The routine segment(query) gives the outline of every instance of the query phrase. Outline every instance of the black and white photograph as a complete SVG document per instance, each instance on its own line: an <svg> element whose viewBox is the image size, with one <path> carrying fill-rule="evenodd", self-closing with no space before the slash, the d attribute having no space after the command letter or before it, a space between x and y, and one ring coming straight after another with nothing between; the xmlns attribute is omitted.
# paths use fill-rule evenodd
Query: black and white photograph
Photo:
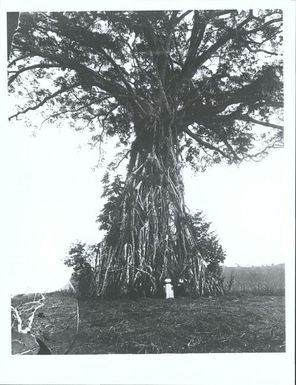
<svg viewBox="0 0 296 385"><path fill-rule="evenodd" d="M45 2L44 7L17 2L1 10L1 20L5 22L5 36L1 49L5 86L1 88L4 102L1 159L3 180L2 215L4 232L3 253L6 322L4 327L9 366L19 362L19 368L57 363L64 370L69 364L71 371L58 377L53 369L43 383L108 383L131 383L127 367L146 365L145 371L159 372L158 383L219 383L219 369L225 384L278 384L279 377L284 385L293 383L294 268L295 67L295 2L231 2L142 2L111 2L105 5L85 2L61 4ZM40 382L38 371L32 374L11 373L7 383ZM108 362L109 374L96 373L93 363L105 373L102 362ZM142 384L152 376L141 369ZM74 376L79 367L88 374ZM232 366L235 374L232 379L229 370ZM40 360L37 355L49 355Z"/></svg>

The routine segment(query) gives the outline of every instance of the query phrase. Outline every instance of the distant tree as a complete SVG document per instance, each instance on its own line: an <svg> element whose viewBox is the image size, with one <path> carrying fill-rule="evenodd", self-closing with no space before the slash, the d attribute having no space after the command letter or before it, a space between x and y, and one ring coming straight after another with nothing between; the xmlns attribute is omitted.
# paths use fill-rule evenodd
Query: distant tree
<svg viewBox="0 0 296 385"><path fill-rule="evenodd" d="M95 294L94 289L94 269L91 265L92 259L93 261L93 256L89 247L87 247L85 243L78 242L78 243L72 245L67 256L64 261L65 265L73 268L72 280L74 280L77 291L79 297L89 297Z"/></svg>
<svg viewBox="0 0 296 385"><path fill-rule="evenodd" d="M194 235L196 239L198 249L207 265L207 271L212 273L219 277L222 271L221 266L225 259L226 255L220 243L216 233L210 229L211 223L205 220L201 211L198 211L192 215L191 219L193 223Z"/></svg>
<svg viewBox="0 0 296 385"><path fill-rule="evenodd" d="M239 163L245 160L260 160L273 148L282 146L283 128L279 123L283 102L281 46L282 40L282 11L277 9L253 10L208 10L129 12L51 12L25 13L21 15L18 31L14 36L13 52L9 66L9 90L20 95L23 103L10 118L16 119L39 109L45 121L52 122L67 118L76 129L89 128L93 133L93 143L102 143L102 138L116 136L126 149L125 155L129 162L123 191L118 201L110 200L110 206L117 204L106 238L101 256L102 265L98 277L100 296L107 295L109 289L120 294L132 292L140 281L153 293L160 291L164 277L186 274L191 292L200 295L211 276L205 274L204 258L194 234L194 227L185 207L181 170L186 163L198 171L218 162Z"/></svg>
<svg viewBox="0 0 296 385"><path fill-rule="evenodd" d="M124 182L119 175L116 175L112 183L110 180L110 177L108 173L106 173L102 181L104 188L102 198L106 198L107 202L105 203L100 215L98 216L97 221L100 225L100 229L106 231L105 243L109 246L114 246L120 237L120 229L121 223L119 218L120 212L119 208L120 208L124 192Z"/></svg>

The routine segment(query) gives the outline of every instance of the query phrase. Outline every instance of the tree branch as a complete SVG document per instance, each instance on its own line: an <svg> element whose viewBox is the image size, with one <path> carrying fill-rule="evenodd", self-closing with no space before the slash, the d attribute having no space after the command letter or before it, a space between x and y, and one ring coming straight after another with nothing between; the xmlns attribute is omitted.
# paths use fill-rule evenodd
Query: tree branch
<svg viewBox="0 0 296 385"><path fill-rule="evenodd" d="M284 18L280 17L279 18L273 19L270 20L259 27L255 28L251 30L245 30L245 34L247 35L252 34L259 31L263 30L265 27L274 23L282 22Z"/></svg>
<svg viewBox="0 0 296 385"><path fill-rule="evenodd" d="M64 30L63 33L66 37L71 38L73 34L77 42L78 42L83 46L87 48L91 48L95 49L97 53L102 55L107 62L112 65L119 77L122 81L126 88L127 93L134 95L134 91L131 85L127 79L129 75L125 69L125 68L116 63L114 59L106 52L102 44L98 42L98 38L102 35L98 33L93 33L88 30L83 30L83 31L79 28L74 28L67 30L67 34Z"/></svg>
<svg viewBox="0 0 296 385"><path fill-rule="evenodd" d="M124 159L127 159L129 154L130 154L131 150L128 150L118 162L116 165L112 166L112 170L115 171L117 169Z"/></svg>
<svg viewBox="0 0 296 385"><path fill-rule="evenodd" d="M166 32L165 45L163 48L160 38L156 36L152 27L148 19L141 15L142 25L143 31L148 44L150 49L150 54L152 58L154 66L163 86L165 83L165 78L169 60L170 56L169 55L169 49L171 42L172 37L173 33L172 26L171 24Z"/></svg>
<svg viewBox="0 0 296 385"><path fill-rule="evenodd" d="M277 129L282 131L284 128L284 126L262 121L255 119L250 116L246 114L235 115L235 120L240 120L248 122L252 122L252 123L268 127Z"/></svg>
<svg viewBox="0 0 296 385"><path fill-rule="evenodd" d="M22 68L19 70L8 79L8 85L11 85L14 80L22 73L31 70L41 68L45 69L54 68L59 68L62 66L54 64L38 63L40 64L33 65L26 67Z"/></svg>
<svg viewBox="0 0 296 385"><path fill-rule="evenodd" d="M185 80L185 79L189 80L194 74L198 68L210 58L213 54L215 52L220 48L227 42L232 38L237 35L238 31L239 31L247 24L251 21L253 17L252 12L250 12L247 18L237 25L235 29L230 29L226 32L214 43L204 52L199 56L197 56L190 67L185 69L182 72L181 80Z"/></svg>
<svg viewBox="0 0 296 385"><path fill-rule="evenodd" d="M283 146L284 145L277 140L272 141L274 142L268 144L260 151L254 154L246 154L246 157L252 160L257 162L261 160L262 160L262 158L268 154L268 150L276 148L282 148Z"/></svg>
<svg viewBox="0 0 296 385"><path fill-rule="evenodd" d="M250 43L259 46L257 45L261 46L263 43L260 42L260 43L252 41L251 41L248 39L241 38L244 44L248 50L250 52L255 53L262 52L271 55L277 56L280 55L276 52L273 52L263 49L258 48L256 49L250 47Z"/></svg>
<svg viewBox="0 0 296 385"><path fill-rule="evenodd" d="M41 101L33 106L28 107L24 110L20 111L13 115L9 117L9 121L13 119L13 118L17 118L20 115L27 113L28 111L32 111L36 110L45 104L45 103L59 95L70 90L71 89L75 88L80 85L78 81L77 83L75 83L66 87L64 87L58 90L52 94L47 96Z"/></svg>
<svg viewBox="0 0 296 385"><path fill-rule="evenodd" d="M186 127L181 130L190 136L190 137L194 139L201 145L205 147L214 151L216 151L222 155L222 156L231 160L231 157L226 153L219 148L203 140L197 135L191 131Z"/></svg>
<svg viewBox="0 0 296 385"><path fill-rule="evenodd" d="M194 14L193 20L193 25L190 38L189 39L189 46L186 59L182 71L183 74L187 72L190 68L189 67L193 65L196 54L203 38L206 27L206 23L205 22L200 20L198 11L195 11Z"/></svg>
<svg viewBox="0 0 296 385"><path fill-rule="evenodd" d="M225 132L225 136L222 140L224 144L225 144L228 149L232 154L236 160L242 160L237 154L233 148L227 140L226 138L226 134Z"/></svg>
<svg viewBox="0 0 296 385"><path fill-rule="evenodd" d="M190 10L187 10L189 11L186 11L178 17L177 18L176 20L177 24L189 14L194 11Z"/></svg>
<svg viewBox="0 0 296 385"><path fill-rule="evenodd" d="M110 98L110 96L108 95L86 104L79 107L80 108L75 108L61 111L52 114L46 117L42 122L40 126L40 127L49 120L49 119L58 117L59 116L69 114L76 113L83 110L88 108L96 103L100 103ZM74 95L76 96L75 93Z"/></svg>
<svg viewBox="0 0 296 385"><path fill-rule="evenodd" d="M80 76L86 79L89 86L92 85L97 86L104 91L109 93L115 98L119 99L125 105L127 100L132 104L136 99L127 94L127 90L122 85L117 82L113 80L109 80L105 77L97 72L85 66L75 59L71 59L64 54L55 54L48 51L42 52L39 48L31 46L26 46L27 51L29 51L32 55L50 60L55 63L59 63L62 68L67 68L76 72ZM143 108L141 105L141 113L145 113ZM134 103L134 107L135 106L139 107L139 103Z"/></svg>
<svg viewBox="0 0 296 385"><path fill-rule="evenodd" d="M30 55L26 54L24 55L23 55L19 57L15 58L15 59L8 63L8 67L10 67L14 65L14 63L15 65L17 61L25 59L30 57Z"/></svg>

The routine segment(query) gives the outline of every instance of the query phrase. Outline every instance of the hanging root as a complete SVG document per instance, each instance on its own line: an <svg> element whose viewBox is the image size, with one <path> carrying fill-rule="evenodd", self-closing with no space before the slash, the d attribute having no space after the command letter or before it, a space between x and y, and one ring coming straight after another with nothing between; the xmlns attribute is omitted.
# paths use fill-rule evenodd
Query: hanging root
<svg viewBox="0 0 296 385"><path fill-rule="evenodd" d="M186 283L186 290L189 295L197 296L220 291L219 284L215 278L206 272L206 266L198 250L198 243L193 231L189 215L186 211L183 197L184 193L179 164L176 156L170 145L166 157L157 155L153 148L144 158L138 153L127 176L116 215L112 218L113 228L117 228L118 237L110 244L107 238L101 243L99 261L96 272L96 292L99 297L110 296L137 295L156 296L162 294L164 279L168 277L172 279L173 284L177 284L179 279L183 279Z"/></svg>

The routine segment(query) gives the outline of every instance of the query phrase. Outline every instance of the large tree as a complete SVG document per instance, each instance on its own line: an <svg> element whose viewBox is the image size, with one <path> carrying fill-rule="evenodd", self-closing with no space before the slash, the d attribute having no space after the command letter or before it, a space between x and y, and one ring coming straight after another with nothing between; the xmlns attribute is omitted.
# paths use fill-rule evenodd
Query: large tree
<svg viewBox="0 0 296 385"><path fill-rule="evenodd" d="M279 123L283 103L281 47L282 12L278 9L267 10L227 10L123 12L83 12L23 13L20 18L18 30L14 37L13 50L9 67L9 88L20 95L20 105L10 119L17 119L38 109L44 114L44 120L50 122L68 118L76 129L89 128L93 133L93 143L101 143L104 137L117 135L121 144L126 148L125 156L129 160L126 178L117 208L113 213L112 220L120 230L115 238L108 234L100 250L100 267L98 281L98 294L103 296L111 289L118 293L129 293L144 285L150 294L160 292L165 277L186 279L193 294L200 295L206 286L214 288L214 276L205 272L206 265L194 228L194 218L188 214L183 197L182 167L187 163L201 171L211 164L226 161L230 164L248 160L261 160L271 148L282 146L283 128Z"/></svg>

